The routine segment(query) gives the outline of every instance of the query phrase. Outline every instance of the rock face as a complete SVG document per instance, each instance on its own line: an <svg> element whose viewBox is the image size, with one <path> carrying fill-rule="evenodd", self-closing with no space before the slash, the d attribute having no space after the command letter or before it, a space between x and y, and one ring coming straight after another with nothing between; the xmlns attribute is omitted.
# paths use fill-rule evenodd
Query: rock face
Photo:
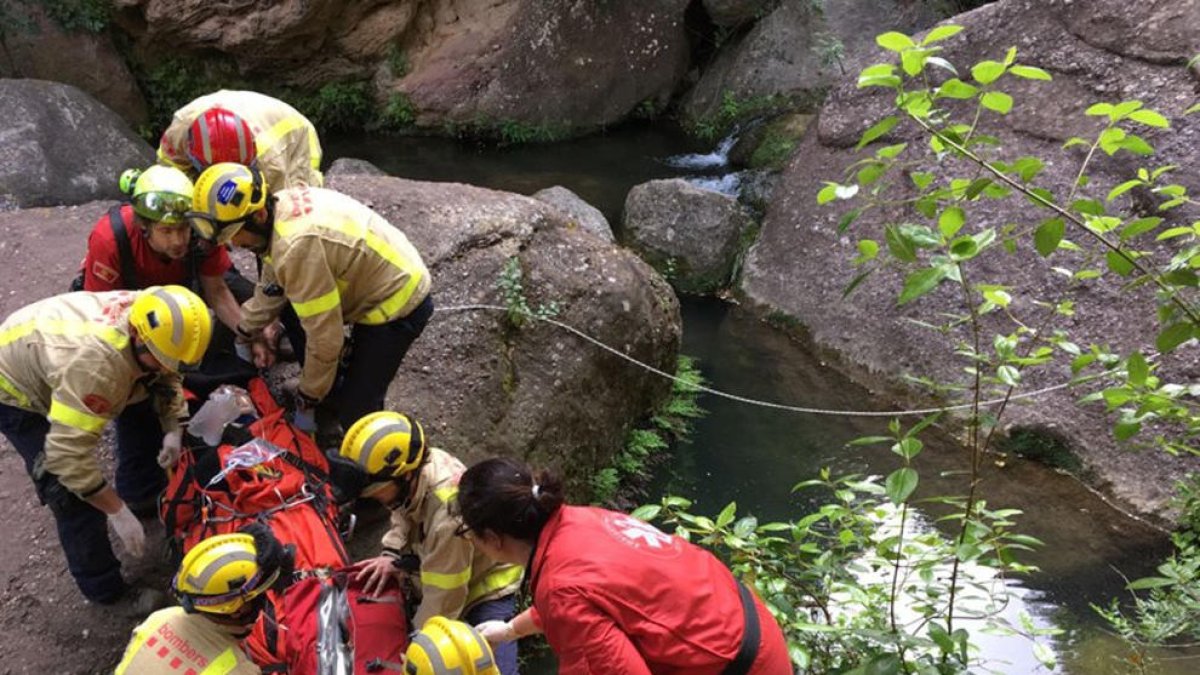
<svg viewBox="0 0 1200 675"><path fill-rule="evenodd" d="M118 0L120 25L134 37L139 53L150 55L219 53L235 59L242 74L310 87L333 81L372 79L381 100L401 94L414 106L417 126L442 129L447 125L506 124L563 131L592 129L620 120L645 101L661 109L686 71L689 55L683 16L688 0L586 2L579 0L289 0L271 3L213 3L202 0Z"/></svg>
<svg viewBox="0 0 1200 675"><path fill-rule="evenodd" d="M1003 0L955 18L966 30L946 42L943 55L961 70L982 59L1002 59L1010 45L1019 47L1018 61L1052 72L1053 83L1004 78L998 85L1018 102L1008 116L985 115L985 131L1000 138L1004 158L1034 155L1051 160L1036 181L1063 197L1070 190L1083 157L1081 149L1060 149L1071 136L1094 137L1102 126L1082 112L1094 102L1138 99L1172 117L1171 132L1142 132L1158 151L1154 158L1103 157L1090 167L1091 183L1079 193L1103 200L1110 187L1133 176L1139 166L1196 166L1200 159L1200 120L1178 114L1195 100L1194 84L1184 68L1164 62L1182 63L1197 50L1194 33L1179 33L1184 17L1200 17L1200 1L1146 3ZM743 273L743 290L750 299L799 319L819 345L835 350L867 377L893 380L906 373L931 376L942 381L960 381L965 362L951 354L958 335L946 338L906 320L917 318L933 321L938 312L962 312L961 297L949 283L911 305L896 307L902 276L895 269L883 269L844 301L841 293L857 272L849 263L859 237L883 241L882 225L901 222L936 224L909 209L885 208L870 211L852 225L848 236L837 231L844 208L818 207L815 197L825 180L840 181L849 165L867 154L851 150L863 131L891 110L891 93L856 89L854 74L863 66L886 59L879 53L860 60L822 108L816 133L808 133L785 170L765 217L761 237L749 252ZM1162 510L1175 477L1196 463L1156 452L1130 453L1113 441L1110 421L1099 406L1078 407L1079 391L1057 391L1005 410L1006 424L1051 430L1069 439L1086 467L1108 491L1144 510ZM1084 285L1075 296L1075 315L1047 326L1067 328L1077 343L1099 342L1127 352L1136 345L1152 344L1156 325L1150 293L1122 293L1112 273ZM1031 250L1026 235L1016 255L992 255L972 262L975 283L1001 279L1010 284L1015 309L1028 317L1033 298L1048 298L1065 284L1052 265L1083 268L1080 258L1062 250L1045 260ZM1014 197L971 203L965 234L1017 223L1018 229L1036 226L1046 215ZM912 127L900 125L887 141L914 140L902 157L915 163L908 170L945 172ZM1168 372L1194 380L1198 348L1192 343L1163 360ZM1021 391L1066 382L1072 375L1064 361L1047 370L1032 371ZM1138 27L1138 37L1118 42L1098 26ZM1194 192L1200 185L1193 171L1175 176ZM987 323L983 335L1012 331L1012 324ZM1165 213L1189 223L1195 214ZM888 196L907 196L902 186ZM1068 237L1083 241L1084 235L1068 231Z"/></svg>
<svg viewBox="0 0 1200 675"><path fill-rule="evenodd" d="M334 176L345 175L371 175L380 176L389 175L370 161L354 158L344 157L335 160L324 173L327 179Z"/></svg>
<svg viewBox="0 0 1200 675"><path fill-rule="evenodd" d="M148 165L155 160L151 147L131 131L120 117L73 86L36 80L0 80L0 200L22 207L75 203L104 198L119 199L118 178L124 169Z"/></svg>
<svg viewBox="0 0 1200 675"><path fill-rule="evenodd" d="M805 108L815 108L828 86L843 77L840 61L874 45L874 35L889 30L911 31L930 24L939 17L927 5L899 0L841 0L818 5L810 0L783 0L747 33L722 50L683 100L681 108L685 120L696 122L717 117L726 98L742 104L751 105L771 97L785 97Z"/></svg>
<svg viewBox="0 0 1200 675"><path fill-rule="evenodd" d="M568 189L561 186L554 186L537 192L532 197L557 209L567 216L573 222L583 229L591 232L610 242L615 240L612 229L602 212Z"/></svg>
<svg viewBox="0 0 1200 675"><path fill-rule="evenodd" d="M509 258L519 259L525 298L531 310L554 302L560 310L556 318L636 359L673 372L681 332L678 302L666 282L632 253L571 226L561 213L531 198L458 184L416 182L390 177L339 175L330 178L330 186L360 199L406 232L432 270L437 313L407 357L389 395L389 406L413 412L424 423L432 443L457 453L469 462L500 453L563 469L577 489L622 446L628 428L670 390L669 383L557 327L533 321L518 329L509 322L504 311L455 309L466 304L506 305L497 283Z"/></svg>
<svg viewBox="0 0 1200 675"><path fill-rule="evenodd" d="M682 179L653 180L634 187L628 195L625 206L624 229L626 243L667 276L678 291L690 293L709 293L726 288L731 280L740 250L741 237L753 224L751 217L734 197L696 187Z"/></svg>
<svg viewBox="0 0 1200 675"><path fill-rule="evenodd" d="M0 57L0 77L53 80L76 86L113 110L135 126L147 120L146 105L131 72L113 45L111 37L106 33L93 33L85 31L65 31L48 18L41 7L31 2L16 1L8 3L8 17L18 16L24 24L4 32L4 56Z"/></svg>
<svg viewBox="0 0 1200 675"><path fill-rule="evenodd" d="M744 23L753 21L770 8L771 0L703 0L703 6L710 19L718 26L725 27L734 27Z"/></svg>

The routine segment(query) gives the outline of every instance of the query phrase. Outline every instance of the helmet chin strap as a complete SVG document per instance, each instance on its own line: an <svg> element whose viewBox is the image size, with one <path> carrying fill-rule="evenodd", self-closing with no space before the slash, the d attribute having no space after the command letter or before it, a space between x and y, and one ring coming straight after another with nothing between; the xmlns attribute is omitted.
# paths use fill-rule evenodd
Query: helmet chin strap
<svg viewBox="0 0 1200 675"><path fill-rule="evenodd" d="M269 249L271 239L274 230L275 214L275 197L268 197L265 204L264 209L266 216L265 220L260 224L256 222L253 214L246 219L243 229L253 234L263 238L263 242L260 246L249 247L255 254L261 254Z"/></svg>

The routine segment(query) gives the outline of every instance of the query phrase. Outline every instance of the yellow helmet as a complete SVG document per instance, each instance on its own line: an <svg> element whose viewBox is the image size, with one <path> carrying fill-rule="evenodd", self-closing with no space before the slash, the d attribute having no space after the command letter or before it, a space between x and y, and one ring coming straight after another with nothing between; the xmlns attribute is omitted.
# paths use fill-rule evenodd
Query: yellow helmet
<svg viewBox="0 0 1200 675"><path fill-rule="evenodd" d="M121 190L130 195L133 209L137 214L150 221L171 224L184 223L187 212L192 208L194 186L188 176L178 169L160 165L156 165L143 170L129 169L121 177Z"/></svg>
<svg viewBox="0 0 1200 675"><path fill-rule="evenodd" d="M204 170L197 179L192 198L192 209L188 214L194 229L204 239L221 244L227 243L241 228L252 214L265 207L267 200L267 186L261 173L257 168L227 162L213 165Z"/></svg>
<svg viewBox="0 0 1200 675"><path fill-rule="evenodd" d="M181 285L151 286L139 293L130 310L130 323L148 351L156 358L165 369L177 372L183 367L198 366L206 351L212 336L212 320L208 308L200 297Z"/></svg>
<svg viewBox="0 0 1200 675"><path fill-rule="evenodd" d="M343 438L340 455L358 464L370 477L398 477L419 468L425 454L425 439L422 426L410 417L399 412L381 411L366 415L354 423Z"/></svg>
<svg viewBox="0 0 1200 675"><path fill-rule="evenodd" d="M473 627L461 621L451 620L441 616L434 616L427 621L425 625L413 638L406 651L405 672L410 675L499 675L499 670L490 647L486 641Z"/></svg>
<svg viewBox="0 0 1200 675"><path fill-rule="evenodd" d="M198 612L230 615L236 613L275 584L279 576L279 570L275 569L268 577L264 578L253 536L245 533L233 533L212 536L201 541L187 553L172 584L185 609Z"/></svg>

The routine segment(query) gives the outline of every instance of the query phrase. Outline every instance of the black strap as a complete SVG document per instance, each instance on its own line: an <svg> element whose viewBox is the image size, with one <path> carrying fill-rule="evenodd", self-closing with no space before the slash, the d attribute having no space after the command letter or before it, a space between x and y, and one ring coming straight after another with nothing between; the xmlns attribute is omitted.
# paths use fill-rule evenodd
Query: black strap
<svg viewBox="0 0 1200 675"><path fill-rule="evenodd" d="M130 242L127 226L122 215L122 204L117 204L110 208L108 215L119 255L123 289L137 289L141 287L136 271L135 261Z"/></svg>
<svg viewBox="0 0 1200 675"><path fill-rule="evenodd" d="M722 675L748 675L758 653L761 634L757 612L752 594L742 582L736 581L743 611L744 629L741 644L738 652L734 659L722 670Z"/></svg>

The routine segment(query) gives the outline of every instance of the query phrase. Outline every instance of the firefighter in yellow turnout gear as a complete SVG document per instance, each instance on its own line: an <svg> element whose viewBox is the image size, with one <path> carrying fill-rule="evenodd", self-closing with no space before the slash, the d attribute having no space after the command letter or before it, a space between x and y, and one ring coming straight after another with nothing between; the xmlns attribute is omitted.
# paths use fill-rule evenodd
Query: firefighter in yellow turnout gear
<svg viewBox="0 0 1200 675"><path fill-rule="evenodd" d="M73 293L42 300L16 311L0 325L0 430L22 456L42 502L51 508L70 572L85 598L102 603L116 602L126 588L106 530L106 519L131 555L141 556L145 531L126 503L156 494L164 480L155 457L178 452L186 410L178 373L180 368L198 364L209 344L212 326L209 310L198 296L181 286L164 286L136 292ZM94 452L104 426L112 419L136 416L134 428L123 430L118 419L116 491L106 482Z"/></svg>
<svg viewBox="0 0 1200 675"><path fill-rule="evenodd" d="M158 153L158 163L184 170L194 179L205 169L215 163L232 162L256 166L265 176L268 184L277 189L301 185L322 186L323 178L319 170L322 154L316 129L309 120L293 107L277 99L253 91L221 90L194 100L176 112L161 138Z"/></svg>
<svg viewBox="0 0 1200 675"><path fill-rule="evenodd" d="M404 573L402 559L408 552L418 557L421 598L412 626L424 628L436 616L463 620L472 625L491 620L510 620L515 613L515 597L524 570L519 566L497 563L475 549L471 542L457 533L461 523L450 507L457 493L457 481L466 468L460 461L440 449L428 447L420 424L406 415L393 412L375 412L360 419L347 432L339 453L366 473L371 481L361 496L373 498L392 510L390 530L383 536L383 555L369 560L361 573L366 579L365 591L377 592L393 579L399 581ZM495 647L495 661L502 675L517 673L517 651L515 641Z"/></svg>
<svg viewBox="0 0 1200 675"><path fill-rule="evenodd" d="M239 641L248 635L262 608L268 590L288 581L287 553L265 525L255 524L238 533L215 535L198 543L184 558L173 583L173 589L182 605L157 611L138 626L114 675L257 675L261 671L240 648Z"/></svg>
<svg viewBox="0 0 1200 675"><path fill-rule="evenodd" d="M254 360L260 368L270 365L274 357L262 331L280 317L303 366L297 396L296 425L312 431L314 406L331 394L343 429L365 414L383 407L386 390L413 341L420 335L433 312L430 274L419 254L403 233L366 206L347 196L328 189L304 187L272 191L257 170L229 162L212 166L196 181L192 225L203 236L219 243L229 242L255 252L264 263L255 295L243 305L239 336L253 343ZM352 324L352 346L339 390L332 392L344 348L343 325Z"/></svg>

